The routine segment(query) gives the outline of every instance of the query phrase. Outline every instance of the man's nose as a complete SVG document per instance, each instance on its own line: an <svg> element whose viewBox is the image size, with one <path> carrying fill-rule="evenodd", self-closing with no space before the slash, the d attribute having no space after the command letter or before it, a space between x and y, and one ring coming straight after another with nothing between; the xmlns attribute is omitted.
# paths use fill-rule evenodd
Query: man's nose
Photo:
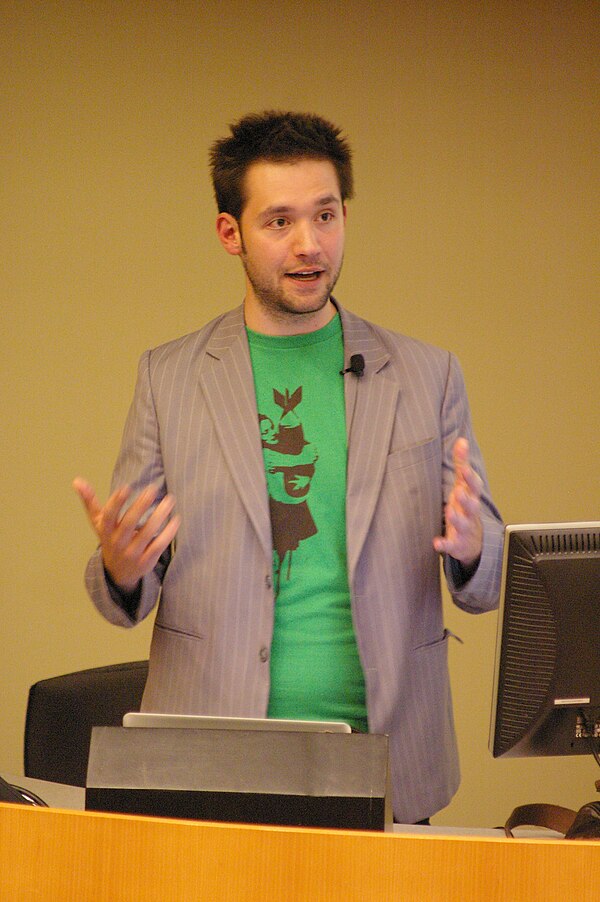
<svg viewBox="0 0 600 902"><path fill-rule="evenodd" d="M319 252L319 245L315 229L313 223L303 222L298 222L294 231L294 241L293 248L296 255L306 257L316 256Z"/></svg>

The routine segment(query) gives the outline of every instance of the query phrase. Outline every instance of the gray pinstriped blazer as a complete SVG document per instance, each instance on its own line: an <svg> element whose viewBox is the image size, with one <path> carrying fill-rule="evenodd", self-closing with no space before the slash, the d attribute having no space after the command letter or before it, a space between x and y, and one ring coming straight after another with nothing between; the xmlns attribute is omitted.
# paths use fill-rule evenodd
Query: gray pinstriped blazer
<svg viewBox="0 0 600 902"><path fill-rule="evenodd" d="M370 730L389 734L395 818L408 824L431 815L448 803L460 781L447 664L447 636L442 619L439 560L431 541L442 530L443 502L453 485L452 445L460 434L470 439L472 463L484 480L483 512L484 546L479 568L467 584L457 589L446 561L446 577L455 603L468 612L492 610L498 599L503 527L489 494L481 456L472 433L468 404L459 365L451 354L375 326L340 308L347 361L354 352L365 356L364 377L345 376L348 447L347 504L347 551L354 623L365 676ZM160 597L151 646L149 675L143 702L144 710L213 714L265 716L269 697L269 653L273 623L272 552L268 503L253 379L241 307L221 316L197 332L143 354L112 486L131 482L137 489L154 480L176 496L182 521L170 565L145 577L136 621L131 620L109 593L98 551L87 566L86 581L93 602L108 621L127 627L147 616Z"/></svg>

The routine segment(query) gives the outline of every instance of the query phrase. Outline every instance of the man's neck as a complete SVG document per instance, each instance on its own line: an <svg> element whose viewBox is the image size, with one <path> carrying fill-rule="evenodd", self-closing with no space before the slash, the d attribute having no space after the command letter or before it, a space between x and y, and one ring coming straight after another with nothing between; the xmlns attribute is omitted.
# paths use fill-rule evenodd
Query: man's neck
<svg viewBox="0 0 600 902"><path fill-rule="evenodd" d="M249 304L245 298L244 303L244 317L246 326L253 331L261 334L277 336L288 336L313 332L325 327L337 315L337 309L330 298L320 310L304 313L290 313L269 311L254 304Z"/></svg>

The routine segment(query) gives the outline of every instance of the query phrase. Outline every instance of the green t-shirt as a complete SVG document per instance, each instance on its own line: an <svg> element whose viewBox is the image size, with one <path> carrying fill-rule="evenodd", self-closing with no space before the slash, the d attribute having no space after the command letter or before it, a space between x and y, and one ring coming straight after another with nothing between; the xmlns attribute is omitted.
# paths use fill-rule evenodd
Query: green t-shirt
<svg viewBox="0 0 600 902"><path fill-rule="evenodd" d="M317 332L294 336L268 336L248 331L262 439L273 535L273 567L276 594L274 631L271 652L271 690L268 712L269 717L343 720L360 730L367 730L364 677L358 653L351 612L346 559L345 516L347 450L343 380L339 374L343 366L343 340L339 316Z"/></svg>

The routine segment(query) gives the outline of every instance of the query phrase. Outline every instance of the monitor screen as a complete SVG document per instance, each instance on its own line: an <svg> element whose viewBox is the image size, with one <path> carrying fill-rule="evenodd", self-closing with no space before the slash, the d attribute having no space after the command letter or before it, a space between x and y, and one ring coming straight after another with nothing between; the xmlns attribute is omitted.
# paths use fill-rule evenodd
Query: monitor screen
<svg viewBox="0 0 600 902"><path fill-rule="evenodd" d="M490 738L490 749L495 757L594 754L597 759L600 751L600 522L506 526L501 596L498 626Z"/></svg>

